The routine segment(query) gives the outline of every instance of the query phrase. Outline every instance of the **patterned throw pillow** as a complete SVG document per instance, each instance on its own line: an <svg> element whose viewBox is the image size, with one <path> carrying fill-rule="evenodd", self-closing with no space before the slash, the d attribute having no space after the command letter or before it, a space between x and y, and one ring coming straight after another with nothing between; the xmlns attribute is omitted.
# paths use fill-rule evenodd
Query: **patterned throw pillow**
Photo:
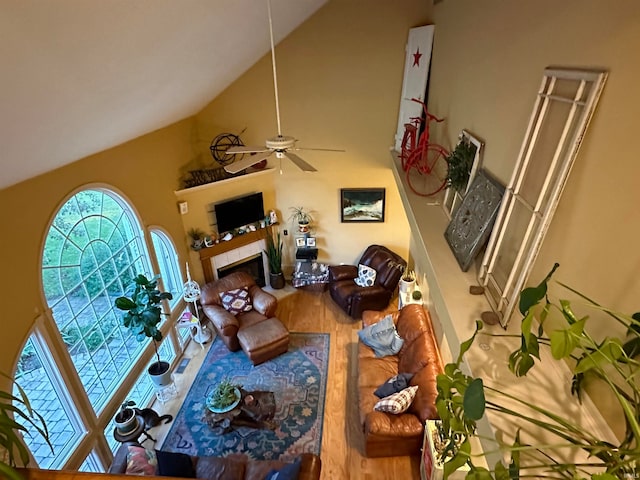
<svg viewBox="0 0 640 480"><path fill-rule="evenodd" d="M252 310L252 304L247 287L244 287L239 289L235 289L219 293L223 306L225 309L234 315Z"/></svg>
<svg viewBox="0 0 640 480"><path fill-rule="evenodd" d="M127 459L126 474L135 475L146 475L153 476L156 472L157 460L154 450L148 450L140 446L129 446L128 449Z"/></svg>
<svg viewBox="0 0 640 480"><path fill-rule="evenodd" d="M399 414L405 412L410 406L417 392L418 386L412 386L393 394L378 401L374 407L375 410L394 414Z"/></svg>
<svg viewBox="0 0 640 480"><path fill-rule="evenodd" d="M358 277L354 279L355 283L359 286L364 287L372 286L374 285L377 273L375 269L365 265L359 264L358 269Z"/></svg>
<svg viewBox="0 0 640 480"><path fill-rule="evenodd" d="M383 319L376 323L368 326L358 331L358 336L363 343L373 349L376 357L382 357L390 355L396 355L402 348L404 341L398 334L394 324L392 315L386 315Z"/></svg>

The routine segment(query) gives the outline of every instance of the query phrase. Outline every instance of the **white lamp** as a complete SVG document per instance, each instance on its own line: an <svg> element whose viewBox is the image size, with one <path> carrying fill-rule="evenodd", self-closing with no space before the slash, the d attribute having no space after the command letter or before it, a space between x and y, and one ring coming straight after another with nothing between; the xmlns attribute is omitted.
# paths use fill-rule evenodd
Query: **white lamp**
<svg viewBox="0 0 640 480"><path fill-rule="evenodd" d="M196 333L191 336L198 343L202 345L211 339L211 334L207 329L202 327L199 317L197 302L200 299L201 291L199 284L191 279L188 262L186 263L187 281L184 285L183 290L183 299L188 303L192 303L194 308L193 308L195 319L196 321L192 323L196 328Z"/></svg>

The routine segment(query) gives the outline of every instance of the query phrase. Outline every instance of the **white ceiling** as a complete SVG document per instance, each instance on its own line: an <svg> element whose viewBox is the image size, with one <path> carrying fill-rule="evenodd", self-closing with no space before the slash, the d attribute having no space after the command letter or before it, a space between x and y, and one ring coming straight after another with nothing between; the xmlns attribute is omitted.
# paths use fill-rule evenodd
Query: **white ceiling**
<svg viewBox="0 0 640 480"><path fill-rule="evenodd" d="M0 0L0 189L122 143L195 114L270 50L266 0ZM273 25L276 43L287 35L328 0L272 0Z"/></svg>

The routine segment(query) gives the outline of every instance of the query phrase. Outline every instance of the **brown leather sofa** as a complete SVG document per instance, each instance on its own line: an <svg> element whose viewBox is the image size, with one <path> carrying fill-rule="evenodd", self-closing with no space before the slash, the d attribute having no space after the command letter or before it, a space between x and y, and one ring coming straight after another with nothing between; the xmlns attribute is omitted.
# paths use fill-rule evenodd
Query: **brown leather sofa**
<svg viewBox="0 0 640 480"><path fill-rule="evenodd" d="M256 285L254 280L249 273L238 271L213 282L207 283L201 290L201 303L204 313L212 323L216 331L230 351L236 351L242 348L254 364L258 364L270 359L287 351L289 342L288 331L275 316L278 301L275 297ZM248 289L252 304L252 310L234 315L228 312L223 306L219 294L223 292L244 287Z"/></svg>
<svg viewBox="0 0 640 480"><path fill-rule="evenodd" d="M349 315L355 319L359 319L365 310L381 310L387 307L400 279L403 269L406 265L405 260L384 246L378 245L370 245L363 254L358 263L373 268L377 272L374 286L360 287L354 281L358 276L358 265L337 265L329 267L329 291L332 299Z"/></svg>
<svg viewBox="0 0 640 480"><path fill-rule="evenodd" d="M418 454L422 446L425 420L438 418L435 403L437 395L436 376L443 371L443 364L429 315L422 306L415 304L406 305L400 312L392 312L398 334L405 340L399 354L379 358L375 356L372 349L360 342L358 346L358 395L360 419L362 424L365 438L365 456L370 457L379 457L409 455ZM414 374L409 384L419 386L413 402L408 411L398 415L375 411L374 406L379 399L374 393L377 388L398 373L409 373ZM376 323L384 317L388 312L365 311L363 315L363 327Z"/></svg>
<svg viewBox="0 0 640 480"><path fill-rule="evenodd" d="M243 455L232 455L228 457L198 457L192 456L191 460L193 464L196 478L210 480L263 480L271 469L281 469L287 462L260 460L249 460ZM301 467L298 480L319 480L321 471L321 459L317 455L305 453L301 455ZM115 474L124 474L126 470L128 448L128 444L123 444L117 450L108 473Z"/></svg>

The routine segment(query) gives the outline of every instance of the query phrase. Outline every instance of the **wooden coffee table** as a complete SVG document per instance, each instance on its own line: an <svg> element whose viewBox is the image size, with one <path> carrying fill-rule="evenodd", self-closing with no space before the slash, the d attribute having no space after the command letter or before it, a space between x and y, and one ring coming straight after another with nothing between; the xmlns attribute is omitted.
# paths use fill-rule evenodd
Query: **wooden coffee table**
<svg viewBox="0 0 640 480"><path fill-rule="evenodd" d="M241 396L241 400L237 407L225 413L215 413L211 411L205 406L202 420L217 434L222 434L227 433L240 426L263 429L275 429L276 425L273 421L275 413L275 397L273 392L265 391L246 391L240 388Z"/></svg>

